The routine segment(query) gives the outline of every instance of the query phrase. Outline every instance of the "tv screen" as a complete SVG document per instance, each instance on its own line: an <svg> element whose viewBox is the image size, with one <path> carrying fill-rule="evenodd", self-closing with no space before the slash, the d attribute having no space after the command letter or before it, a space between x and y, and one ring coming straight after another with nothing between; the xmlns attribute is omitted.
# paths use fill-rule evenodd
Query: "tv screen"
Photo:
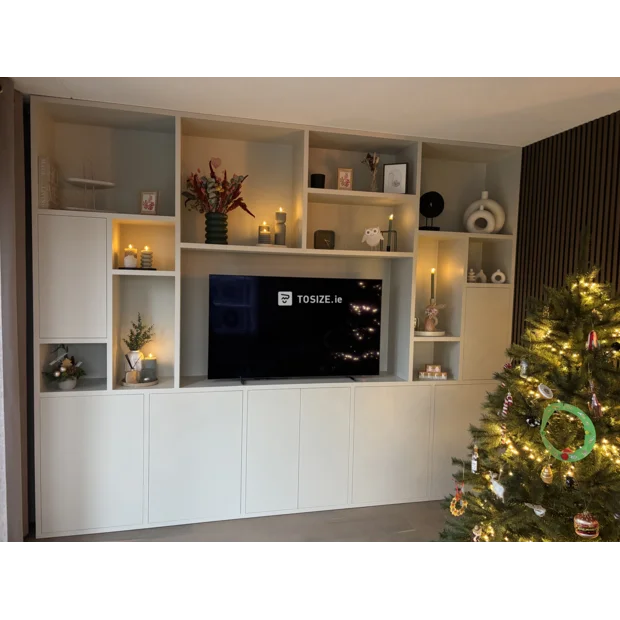
<svg viewBox="0 0 620 620"><path fill-rule="evenodd" d="M377 375L379 371L382 281L371 279L346 279L211 275L209 285L209 316L208 377L212 379L243 378L268 378Z"/></svg>

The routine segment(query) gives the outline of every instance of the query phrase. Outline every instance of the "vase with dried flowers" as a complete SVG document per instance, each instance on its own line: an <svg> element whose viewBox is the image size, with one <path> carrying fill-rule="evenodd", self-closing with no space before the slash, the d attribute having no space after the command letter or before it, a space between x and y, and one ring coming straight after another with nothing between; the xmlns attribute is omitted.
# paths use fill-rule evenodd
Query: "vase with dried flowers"
<svg viewBox="0 0 620 620"><path fill-rule="evenodd" d="M366 157L362 161L369 169L372 175L371 182L371 187L370 191L376 192L378 188L377 187L377 182L376 177L378 169L378 165L380 160L377 153L367 153Z"/></svg>
<svg viewBox="0 0 620 620"><path fill-rule="evenodd" d="M241 186L247 175L233 175L229 180L225 169L223 176L217 176L215 171L221 164L221 159L215 157L209 161L210 176L201 175L201 171L197 168L197 173L191 173L186 182L186 191L182 192L186 208L205 214L205 244L227 244L227 221L229 212L240 207L254 218L255 216L249 210L241 195Z"/></svg>

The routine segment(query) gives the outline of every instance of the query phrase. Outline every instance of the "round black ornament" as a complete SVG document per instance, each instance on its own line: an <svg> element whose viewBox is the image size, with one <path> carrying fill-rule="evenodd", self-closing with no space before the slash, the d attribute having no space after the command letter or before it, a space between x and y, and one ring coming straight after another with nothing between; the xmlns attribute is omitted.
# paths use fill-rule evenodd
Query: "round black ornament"
<svg viewBox="0 0 620 620"><path fill-rule="evenodd" d="M527 425L531 428L535 428L540 427L541 423L540 419L533 416L527 416L525 420Z"/></svg>
<svg viewBox="0 0 620 620"><path fill-rule="evenodd" d="M566 476L565 480L565 484L568 489L573 489L575 486L576 485L574 477L570 476Z"/></svg>
<svg viewBox="0 0 620 620"><path fill-rule="evenodd" d="M611 346L612 349L617 352L620 351L620 342L613 342Z"/></svg>
<svg viewBox="0 0 620 620"><path fill-rule="evenodd" d="M420 226L420 230L432 230L437 231L441 229L433 225L433 219L441 214L444 209L444 198L437 192L431 191L423 194L420 198L420 212L426 219L425 226ZM429 219L431 220L431 225L427 224Z"/></svg>

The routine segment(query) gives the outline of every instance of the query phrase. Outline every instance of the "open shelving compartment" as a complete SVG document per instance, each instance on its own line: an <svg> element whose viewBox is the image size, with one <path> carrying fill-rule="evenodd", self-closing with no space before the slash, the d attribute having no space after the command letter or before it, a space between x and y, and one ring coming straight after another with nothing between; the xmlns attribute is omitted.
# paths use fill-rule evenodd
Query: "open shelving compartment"
<svg viewBox="0 0 620 620"><path fill-rule="evenodd" d="M422 158L420 195L430 191L435 191L441 194L444 200L444 212L434 220L434 225L441 228L438 235L448 232L462 232L466 230L463 221L463 215L468 206L481 197L483 191L489 191L489 198L497 201L506 211L506 221L501 231L496 236L511 235L516 231L521 159L521 150L509 147L502 147L491 145L460 145L425 142L422 145ZM424 219L420 215L420 224L424 225ZM434 234L431 230L428 235Z"/></svg>
<svg viewBox="0 0 620 620"><path fill-rule="evenodd" d="M43 157L56 166L58 180L59 209L93 210L110 213L140 214L141 191L158 191L157 214L161 216L175 216L175 117L123 109L103 108L84 102L77 105L68 100L43 101L38 100L31 104L37 107L33 114L33 176L39 171L37 157ZM45 189L40 182L37 204L41 208L45 208Z"/></svg>
<svg viewBox="0 0 620 620"><path fill-rule="evenodd" d="M40 389L41 395L47 395L56 393L64 395L89 391L105 391L107 387L107 346L105 342L59 342L59 343L40 344L40 373L51 371L50 363L62 354L62 350L54 351L61 345L68 347L68 355L75 357L76 363L82 361L81 366L86 374L78 380L76 388L70 391L60 390L56 384L49 381L41 374Z"/></svg>
<svg viewBox="0 0 620 620"><path fill-rule="evenodd" d="M430 282L431 270L435 268L435 297L437 304L446 306L439 311L438 331L446 331L443 336L414 336L413 380L417 380L419 371L424 369L426 364L441 364L442 370L448 372L448 379L459 379L460 355L460 344L462 332L465 271L468 243L467 238L449 236L445 237L419 236L416 269L415 315L418 321L417 331L424 331L425 309L431 298Z"/></svg>
<svg viewBox="0 0 620 620"><path fill-rule="evenodd" d="M476 287L491 286L498 287L512 285L511 279L513 256L513 250L512 237L504 235L489 235L481 238L472 237L469 239L468 258L467 270L473 269L476 274L482 269L487 277L487 283L469 283L467 287ZM497 270L500 270L506 277L505 283L493 283L491 277Z"/></svg>
<svg viewBox="0 0 620 620"><path fill-rule="evenodd" d="M397 252L413 253L413 234L416 227L418 204L416 188L418 153L419 143L401 139L370 137L338 132L310 131L308 175L318 173L326 176L325 189L309 188L309 175L307 194L308 213L306 247L314 249L314 233L318 230L332 230L335 234L335 250L365 251L370 248L361 242L365 229L377 227L381 230L388 230L390 214L394 216L393 228L397 233ZM362 161L368 152L378 154L380 158L377 180L379 188L383 186L383 165L391 163L408 163L407 193L401 194L365 191L370 187L371 173ZM338 168L353 168L353 190L337 190L337 172Z"/></svg>
<svg viewBox="0 0 620 620"><path fill-rule="evenodd" d="M112 223L112 267L115 275L174 275L175 269L175 231L174 218L163 218L143 216L145 219L130 218L113 218ZM130 245L137 249L138 267L140 263L140 252L147 246L153 253L153 266L158 271L123 270L124 249Z"/></svg>
<svg viewBox="0 0 620 620"><path fill-rule="evenodd" d="M209 324L209 275L214 274L293 277L368 278L383 280L381 328L381 375L362 379L369 382L408 381L412 338L411 325L413 269L413 258L383 259L369 260L357 257L319 256L294 255L283 258L270 254L251 254L222 251L200 252L184 249L181 256L181 299L180 388L194 388L239 385L239 380L208 380ZM301 381L294 379L275 383L328 383L351 380L318 377ZM257 384L268 384L265 380Z"/></svg>
<svg viewBox="0 0 620 620"><path fill-rule="evenodd" d="M213 158L220 158L221 166L215 170L219 177L226 169L229 179L233 174L248 175L242 186L242 197L255 218L238 208L228 214L228 243L232 246L256 246L258 239L258 227L265 221L270 227L273 236L275 214L281 207L287 214L286 245L291 248L302 248L304 168L307 132L275 125L220 121L187 117L181 119L181 162L182 192L188 175L200 169L202 174L209 175L209 161ZM205 244L205 215L186 209L181 198L181 242Z"/></svg>
<svg viewBox="0 0 620 620"><path fill-rule="evenodd" d="M113 307L112 386L114 390L130 390L135 388L121 386L121 381L124 376L125 354L127 350L123 340L128 334L132 321L136 321L139 312L145 325L154 325L154 339L141 349L145 357L151 354L157 359L158 384L147 389L164 389L174 387L175 347L175 277L142 278L113 275Z"/></svg>

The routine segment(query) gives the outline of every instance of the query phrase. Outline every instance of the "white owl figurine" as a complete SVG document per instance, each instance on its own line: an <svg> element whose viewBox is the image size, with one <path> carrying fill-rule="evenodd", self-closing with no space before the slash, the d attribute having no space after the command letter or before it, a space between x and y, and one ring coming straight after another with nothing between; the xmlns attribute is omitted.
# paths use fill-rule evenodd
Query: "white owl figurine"
<svg viewBox="0 0 620 620"><path fill-rule="evenodd" d="M372 250L378 249L380 242L384 240L384 238L381 232L379 227L375 227L371 228L366 229L362 238L362 243L365 242L369 245Z"/></svg>

